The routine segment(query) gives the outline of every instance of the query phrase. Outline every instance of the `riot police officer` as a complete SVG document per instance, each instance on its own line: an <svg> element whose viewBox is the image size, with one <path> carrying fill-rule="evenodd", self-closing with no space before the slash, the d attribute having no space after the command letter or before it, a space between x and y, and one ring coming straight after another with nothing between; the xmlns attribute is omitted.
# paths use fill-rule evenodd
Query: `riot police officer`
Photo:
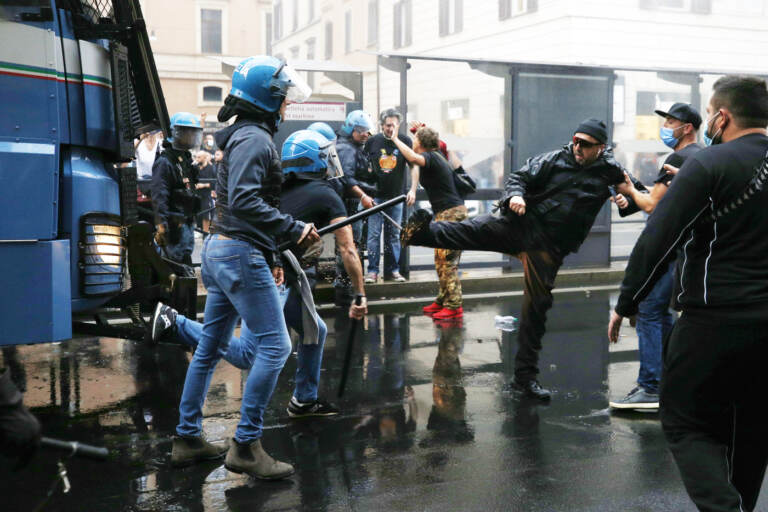
<svg viewBox="0 0 768 512"><path fill-rule="evenodd" d="M178 466L221 457L226 452L225 466L228 470L264 479L277 479L289 476L294 470L290 464L276 460L266 453L261 444L264 411L274 391L277 379L291 351L291 343L283 315L277 286L283 283L283 272L276 258L276 237L283 237L299 245L316 243L320 238L313 225L298 221L278 209L283 174L278 154L272 139L290 102L303 102L312 91L291 67L282 61L268 55L245 58L233 72L231 91L218 115L219 122L225 122L236 115L235 123L216 133L216 145L224 150L223 164L217 176L217 204L210 235L205 239L202 256L202 277L208 291L201 337L188 370L180 404L180 418L173 443L171 461ZM212 374L224 351L232 364L249 371L243 392L240 421L228 449L208 443L202 436L202 409ZM238 318L242 318L240 343L227 348Z"/></svg>
<svg viewBox="0 0 768 512"><path fill-rule="evenodd" d="M202 127L198 118L192 114L184 112L178 112L171 117L171 137L162 143L165 149L156 159L153 165L151 188L156 230L155 239L159 246L163 247L167 257L177 262L192 265L191 256L194 246L194 216L200 209L200 200L194 189L198 179L198 173L192 162L190 150L200 145L202 134Z"/></svg>

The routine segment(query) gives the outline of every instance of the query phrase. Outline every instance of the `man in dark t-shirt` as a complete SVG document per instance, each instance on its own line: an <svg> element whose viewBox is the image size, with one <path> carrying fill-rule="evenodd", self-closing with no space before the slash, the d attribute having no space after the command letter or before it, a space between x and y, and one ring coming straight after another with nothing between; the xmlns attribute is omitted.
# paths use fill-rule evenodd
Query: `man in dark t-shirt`
<svg viewBox="0 0 768 512"><path fill-rule="evenodd" d="M640 365L637 386L622 399L609 402L612 409L657 409L659 405L658 390L661 376L662 356L662 341L672 329L676 316L669 308L673 293L673 284L674 262L667 264L664 274L653 289L639 306L636 318ZM696 142L698 130L702 121L698 111L689 104L676 103L667 111L656 110L657 114L665 118L664 124L660 131L660 137L664 143L675 151L667 157L649 193L643 193L634 187L630 187L629 198L642 210L649 214L653 212L657 204L666 193L674 177L668 170L668 165L678 169L686 159L702 149ZM617 201L620 207L623 198L618 197Z"/></svg>
<svg viewBox="0 0 768 512"><path fill-rule="evenodd" d="M368 139L365 145L364 151L369 161L374 174L377 187L375 202L380 204L405 192L407 181L406 168L411 170L411 186L405 203L409 206L415 202L415 195L418 184L418 170L408 163L391 139L395 125L399 123L402 117L396 109L387 109L380 114L380 133ZM399 233L394 226L379 213L369 216L367 241L368 267L365 282L374 284L378 278L382 229L384 233L384 278L400 282L406 281L399 271L400 248ZM403 204L401 203L385 210L386 214L397 222L402 222ZM400 140L410 148L411 143L407 136L399 134Z"/></svg>

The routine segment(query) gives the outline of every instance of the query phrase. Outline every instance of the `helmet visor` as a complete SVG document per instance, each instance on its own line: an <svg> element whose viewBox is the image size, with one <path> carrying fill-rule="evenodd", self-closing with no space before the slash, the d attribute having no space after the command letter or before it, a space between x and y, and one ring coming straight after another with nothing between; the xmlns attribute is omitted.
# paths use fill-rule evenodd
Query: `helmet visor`
<svg viewBox="0 0 768 512"><path fill-rule="evenodd" d="M308 100L312 93L312 89L296 70L289 65L285 65L282 70L281 75L288 81L288 88L286 92L286 99L289 104L294 103L302 103Z"/></svg>
<svg viewBox="0 0 768 512"><path fill-rule="evenodd" d="M198 128L181 126L174 126L172 130L172 145L175 149L182 150L190 150L199 147L202 141L202 129Z"/></svg>
<svg viewBox="0 0 768 512"><path fill-rule="evenodd" d="M335 144L330 144L332 145L328 148L327 171L327 175L328 179L334 179L343 177L344 173L336 149Z"/></svg>

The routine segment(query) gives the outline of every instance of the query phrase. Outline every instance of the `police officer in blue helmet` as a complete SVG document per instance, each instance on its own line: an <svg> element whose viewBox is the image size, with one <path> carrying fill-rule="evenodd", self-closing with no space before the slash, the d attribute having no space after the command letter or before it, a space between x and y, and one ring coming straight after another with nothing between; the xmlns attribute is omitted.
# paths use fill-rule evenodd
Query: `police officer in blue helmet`
<svg viewBox="0 0 768 512"><path fill-rule="evenodd" d="M374 124L370 115L361 110L354 110L348 114L338 133L336 148L340 162L346 176L354 178L360 188L364 190L366 197L361 198L360 204L367 208L373 205L373 200L370 196L375 196L376 182L369 162L364 150L364 146L374 128ZM343 266L341 258L337 257L337 276L334 282L335 294L335 301L337 305L345 305L353 299L353 291L351 287L351 281ZM353 224L354 240L361 251L363 223L360 221ZM360 208L357 201L346 200L348 216L356 213Z"/></svg>
<svg viewBox="0 0 768 512"><path fill-rule="evenodd" d="M266 453L261 444L264 412L273 393L278 376L291 352L291 343L283 316L278 288L283 282L283 273L277 253L276 238L286 239L302 247L317 243L319 237L313 225L299 221L279 210L280 189L283 177L279 156L272 140L289 103L306 101L312 90L285 61L267 56L256 56L244 59L234 71L231 90L218 114L219 121L224 122L235 116L235 123L216 133L216 145L224 151L224 160L217 176L217 209L202 254L202 278L208 291L205 309L205 320L195 352L188 369L180 404L180 420L173 441L171 463L178 466L221 457L226 453L225 466L228 470L264 479L280 479L295 472L290 464L277 461ZM244 388L240 421L228 448L208 443L202 436L202 408L214 370L225 350L230 363L249 372ZM242 318L241 336L237 345L230 342L238 317ZM159 304L155 317L172 316L167 307Z"/></svg>
<svg viewBox="0 0 768 512"><path fill-rule="evenodd" d="M331 126L323 122L316 122L309 125L307 129L318 133L331 142L329 160L329 173L330 183L336 191L341 197L352 201L359 200L361 207L367 209L371 207L375 204L372 197L375 192L375 188L364 182L359 182L351 174L344 174L342 165L336 149L336 144L337 136Z"/></svg>
<svg viewBox="0 0 768 512"><path fill-rule="evenodd" d="M282 149L282 164L286 180L281 196L281 210L297 218L323 226L346 220L347 210L339 194L332 185L338 173L337 164L332 157L333 142L310 129L297 131L286 140ZM349 317L360 318L367 309L361 263L356 247L351 226L346 226L335 231L336 247L344 269L349 276L355 294L362 298L362 306L349 305Z"/></svg>
<svg viewBox="0 0 768 512"><path fill-rule="evenodd" d="M324 344L328 329L314 306L310 285L302 287L306 274L302 271L313 257L300 248L294 248L292 254L286 254L285 284L278 287L285 322L301 336L297 348L297 366L294 392L287 406L290 418L325 417L337 415L340 411L335 405L317 396ZM346 217L346 209L341 199L331 186L328 177L336 174L330 157L331 141L311 130L299 130L287 138L282 149L282 169L286 178L280 198L280 208L284 214L321 227L343 221ZM152 330L153 341L157 341L169 331L176 330L176 340L191 347L196 347L204 336L205 326L161 305L153 321ZM336 243L344 259L344 264L352 278L356 292L361 298L361 305L350 305L349 317L360 319L367 311L361 264L354 243L350 225L334 231ZM231 338L222 357L236 366L241 366L239 352L243 342L242 338ZM228 454L228 468L233 466ZM162 318L165 313L168 323Z"/></svg>
<svg viewBox="0 0 768 512"><path fill-rule="evenodd" d="M202 126L199 119L193 114L185 112L177 112L170 118L171 136L163 143L164 151L153 161L151 191L156 230L155 239L158 245L163 248L166 257L176 262L192 265L191 256L194 246L194 217L200 210L200 200L194 189L198 180L197 168L192 165L190 150L199 147L202 137Z"/></svg>

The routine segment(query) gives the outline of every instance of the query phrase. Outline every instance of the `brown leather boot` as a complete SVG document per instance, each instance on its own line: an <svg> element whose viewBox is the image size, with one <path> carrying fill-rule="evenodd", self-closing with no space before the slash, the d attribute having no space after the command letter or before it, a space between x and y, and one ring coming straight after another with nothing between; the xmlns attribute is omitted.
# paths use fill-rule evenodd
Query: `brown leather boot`
<svg viewBox="0 0 768 512"><path fill-rule="evenodd" d="M176 467L180 467L189 465L203 461L221 458L227 451L226 445L215 445L205 440L202 436L194 437L187 437L173 436L172 441L171 464Z"/></svg>
<svg viewBox="0 0 768 512"><path fill-rule="evenodd" d="M272 480L286 478L294 473L294 469L292 465L283 462L277 461L263 450L260 439L248 444L241 444L231 438L230 446L225 459L225 468L230 471L237 473L245 473L255 478L261 479Z"/></svg>

